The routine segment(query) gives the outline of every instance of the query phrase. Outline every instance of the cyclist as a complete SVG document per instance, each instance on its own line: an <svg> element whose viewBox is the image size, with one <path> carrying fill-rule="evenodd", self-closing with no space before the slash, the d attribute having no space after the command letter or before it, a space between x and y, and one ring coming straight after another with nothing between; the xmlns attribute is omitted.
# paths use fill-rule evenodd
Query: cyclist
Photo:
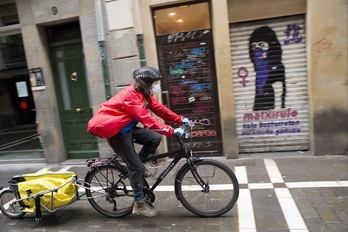
<svg viewBox="0 0 348 232"><path fill-rule="evenodd" d="M144 201L143 184L143 179L146 169L143 164L142 160L155 152L161 141L161 134L170 137L174 135L183 136L184 132L183 128L174 128L164 123L151 114L150 110L159 117L166 121L178 124L189 124L189 119L182 116L178 115L157 101L153 94L158 93L160 89L160 81L162 77L161 73L156 69L152 67L139 67L133 73L134 83L130 85L107 101L101 104L99 111L92 117L88 123L88 132L103 138L107 138L108 143L115 152L122 157L128 166L130 183L134 193L134 202L133 213L143 215L149 217L155 217L159 212ZM134 146L134 142L143 145L138 155ZM145 128L136 125L140 122Z"/></svg>

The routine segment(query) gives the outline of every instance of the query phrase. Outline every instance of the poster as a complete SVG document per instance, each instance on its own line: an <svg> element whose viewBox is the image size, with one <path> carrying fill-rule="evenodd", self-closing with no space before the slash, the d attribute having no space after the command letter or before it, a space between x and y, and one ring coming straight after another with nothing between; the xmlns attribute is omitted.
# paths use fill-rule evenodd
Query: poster
<svg viewBox="0 0 348 232"><path fill-rule="evenodd" d="M34 69L30 69L29 72L31 86L33 91L38 90L42 90L46 89L43 73L41 68L32 68Z"/></svg>

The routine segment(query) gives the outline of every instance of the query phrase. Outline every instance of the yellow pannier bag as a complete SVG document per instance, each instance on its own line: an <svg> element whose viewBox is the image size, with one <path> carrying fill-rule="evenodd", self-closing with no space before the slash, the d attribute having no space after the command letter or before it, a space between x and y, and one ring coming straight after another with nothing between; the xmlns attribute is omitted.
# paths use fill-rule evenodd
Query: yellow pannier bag
<svg viewBox="0 0 348 232"><path fill-rule="evenodd" d="M55 209L70 203L77 198L77 188L74 183L77 179L76 173L72 172L58 172L45 171L29 174L25 174L20 176L16 176L16 180L20 179L20 182L17 183L18 191L20 198L25 206L22 212L35 212L35 196L42 195L40 198L41 209L45 209L51 211Z"/></svg>

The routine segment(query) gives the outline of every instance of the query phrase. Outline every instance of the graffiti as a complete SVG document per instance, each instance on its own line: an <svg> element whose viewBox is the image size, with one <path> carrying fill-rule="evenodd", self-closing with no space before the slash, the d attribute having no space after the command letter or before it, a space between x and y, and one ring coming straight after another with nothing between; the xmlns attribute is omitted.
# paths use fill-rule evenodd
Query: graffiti
<svg viewBox="0 0 348 232"><path fill-rule="evenodd" d="M185 74L191 74L202 73L202 70L204 70L204 68L200 68L205 65L204 62L200 61L192 61L188 62L186 61L182 61L179 63L173 63L171 67L169 69L169 74L172 75L183 77L182 75ZM170 78L173 79L173 78L174 77Z"/></svg>
<svg viewBox="0 0 348 232"><path fill-rule="evenodd" d="M328 49L333 45L333 42L330 40L323 38L325 39L322 39L313 44L314 48L314 49L317 53L321 53L323 50Z"/></svg>
<svg viewBox="0 0 348 232"><path fill-rule="evenodd" d="M199 75L199 77L205 78L209 78L210 76L210 71L209 67L205 66L194 66L196 67L187 68L183 69L181 68L175 69L177 68L170 67L169 72L170 75L176 75L174 76L170 76L167 78L171 79L175 79L182 78L183 73L184 74L187 75Z"/></svg>
<svg viewBox="0 0 348 232"><path fill-rule="evenodd" d="M262 120L269 119L288 118L292 118L297 116L298 114L297 110L294 110L290 108L289 108L285 110L275 111L266 111L249 113L245 113L244 116L244 121Z"/></svg>
<svg viewBox="0 0 348 232"><path fill-rule="evenodd" d="M174 42L183 42L186 40L193 40L201 37L206 34L210 33L210 30L206 30L202 31L198 31L182 32L176 33L169 35L168 34L167 41L169 43Z"/></svg>
<svg viewBox="0 0 348 232"><path fill-rule="evenodd" d="M197 102L196 105L196 107L208 107L212 106L212 103L210 102Z"/></svg>
<svg viewBox="0 0 348 232"><path fill-rule="evenodd" d="M267 129L265 130L243 130L241 134L242 136L251 135L272 135L274 134L273 130Z"/></svg>
<svg viewBox="0 0 348 232"><path fill-rule="evenodd" d="M180 84L184 85L191 84L197 84L200 82L197 80L184 80L180 81Z"/></svg>
<svg viewBox="0 0 348 232"><path fill-rule="evenodd" d="M237 75L241 78L242 78L242 81L239 81L240 85L241 83L243 87L246 87L246 85L249 81L246 80L246 79L248 76L248 70L244 67L242 67L238 69Z"/></svg>
<svg viewBox="0 0 348 232"><path fill-rule="evenodd" d="M166 57L170 57L171 60L182 60L187 59L188 56L192 55L191 53L192 47L196 47L196 43L194 42L188 42L184 43L179 43L175 44L175 43L172 44L167 46L161 47L163 52L159 54L162 59L163 57L164 59L163 55L164 52Z"/></svg>
<svg viewBox="0 0 348 232"><path fill-rule="evenodd" d="M195 124L192 135L199 138L199 143L196 140L195 147L204 150L209 150L216 145L215 138L217 134L215 122L215 110L213 88L215 89L213 73L211 67L211 57L209 56L211 43L210 29L209 30L193 31L176 33L169 35L164 35L156 38L156 41L159 46L159 60L161 71L164 75L166 88L169 93L170 106L172 110L177 111L193 120L191 123Z"/></svg>
<svg viewBox="0 0 348 232"><path fill-rule="evenodd" d="M193 130L197 130L195 131L199 130L203 130L206 128L202 125L197 126L195 125Z"/></svg>
<svg viewBox="0 0 348 232"><path fill-rule="evenodd" d="M186 97L181 97L177 98L173 98L171 99L171 103L172 105L176 105L182 103L187 103L187 101Z"/></svg>
<svg viewBox="0 0 348 232"><path fill-rule="evenodd" d="M281 108L285 108L286 85L285 78L285 69L281 59L282 49L275 33L269 26L263 26L254 30L250 36L249 41L249 54L251 62L253 63L256 74L255 94L253 110L255 111L275 109L275 96L273 84L280 81L282 83Z"/></svg>
<svg viewBox="0 0 348 232"><path fill-rule="evenodd" d="M284 40L284 45L297 44L302 42L303 41L303 37L304 36L300 35L300 31L302 28L296 24L291 24L293 25L287 25L287 27L285 31L284 32L286 35L287 38L288 39Z"/></svg>
<svg viewBox="0 0 348 232"><path fill-rule="evenodd" d="M203 119L191 120L191 125L195 125L193 126L200 125L211 125L211 123L209 119L207 118Z"/></svg>
<svg viewBox="0 0 348 232"><path fill-rule="evenodd" d="M216 130L201 130L199 131L192 131L192 137L203 137L207 136L208 137L212 136L216 136Z"/></svg>
<svg viewBox="0 0 348 232"><path fill-rule="evenodd" d="M199 47L191 49L190 53L187 57L188 60L192 60L201 59L205 57L209 51L208 51L207 47Z"/></svg>
<svg viewBox="0 0 348 232"><path fill-rule="evenodd" d="M204 84L198 84L191 86L191 89L194 91L198 91L206 89L210 90L212 88L212 84L210 83L206 83Z"/></svg>
<svg viewBox="0 0 348 232"><path fill-rule="evenodd" d="M210 96L203 96L199 98L201 101L205 101L212 100L212 97Z"/></svg>
<svg viewBox="0 0 348 232"><path fill-rule="evenodd" d="M299 111L289 108L286 110L275 111L271 112L267 111L252 113L246 113L244 116L244 122L242 126L241 136L260 135L279 135L284 134L299 133L301 132L300 125L300 120L290 120L297 117ZM286 121L268 121L272 119L291 119ZM269 120L265 121L254 122L254 120Z"/></svg>
<svg viewBox="0 0 348 232"><path fill-rule="evenodd" d="M192 147L193 148L204 148L213 147L214 145L214 144L208 141L209 142L193 142Z"/></svg>
<svg viewBox="0 0 348 232"><path fill-rule="evenodd" d="M195 108L192 110L192 114L199 114L206 113L210 112L210 108Z"/></svg>
<svg viewBox="0 0 348 232"><path fill-rule="evenodd" d="M243 130L240 135L276 135L296 133L300 133L301 129L294 126L299 126L301 122L297 121L286 121L284 122L278 122L264 123L260 122L259 124L254 123L248 124L243 125ZM277 129L276 127L283 127Z"/></svg>
<svg viewBox="0 0 348 232"><path fill-rule="evenodd" d="M172 57L172 59L176 60L180 59L178 60L186 59L186 57L190 54L190 50L188 49L180 49L182 50L178 50L170 51L168 52L168 56Z"/></svg>
<svg viewBox="0 0 348 232"><path fill-rule="evenodd" d="M179 68L179 69L174 68L170 67L169 71L170 75L180 75L184 74L185 71L184 70Z"/></svg>
<svg viewBox="0 0 348 232"><path fill-rule="evenodd" d="M252 129L257 128L257 123L243 123L243 129Z"/></svg>
<svg viewBox="0 0 348 232"><path fill-rule="evenodd" d="M171 65L173 65L173 69L182 69L191 68L195 66L201 66L204 64L200 61L194 62L189 62L183 61L180 63L175 63Z"/></svg>
<svg viewBox="0 0 348 232"><path fill-rule="evenodd" d="M290 126L296 126L300 124L300 122L298 121L287 121L283 122L259 122L259 128L266 127L273 127Z"/></svg>
<svg viewBox="0 0 348 232"><path fill-rule="evenodd" d="M207 49L206 47L199 47L191 49L190 53L191 55L195 55L206 54L208 50Z"/></svg>
<svg viewBox="0 0 348 232"><path fill-rule="evenodd" d="M170 88L171 94L175 96L182 96L185 92L184 87L182 86L177 86L171 85Z"/></svg>
<svg viewBox="0 0 348 232"><path fill-rule="evenodd" d="M211 94L211 92L205 89L200 89L202 90L195 90L188 93L189 96L192 97L197 97L206 96Z"/></svg>

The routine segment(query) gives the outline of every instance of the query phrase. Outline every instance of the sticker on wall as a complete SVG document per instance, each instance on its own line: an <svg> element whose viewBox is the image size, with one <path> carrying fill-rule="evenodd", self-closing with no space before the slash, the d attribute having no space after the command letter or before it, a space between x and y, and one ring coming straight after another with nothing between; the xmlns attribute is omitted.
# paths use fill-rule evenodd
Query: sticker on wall
<svg viewBox="0 0 348 232"><path fill-rule="evenodd" d="M270 19L244 23L232 24L230 29L233 79L237 120L237 137L240 152L260 152L275 151L308 150L309 142L307 84L305 38L305 29L304 16L293 16L281 18Z"/></svg>
<svg viewBox="0 0 348 232"><path fill-rule="evenodd" d="M32 68L34 69L30 69L29 72L31 86L33 91L39 90L43 90L46 89L45 82L42 70L41 68Z"/></svg>

